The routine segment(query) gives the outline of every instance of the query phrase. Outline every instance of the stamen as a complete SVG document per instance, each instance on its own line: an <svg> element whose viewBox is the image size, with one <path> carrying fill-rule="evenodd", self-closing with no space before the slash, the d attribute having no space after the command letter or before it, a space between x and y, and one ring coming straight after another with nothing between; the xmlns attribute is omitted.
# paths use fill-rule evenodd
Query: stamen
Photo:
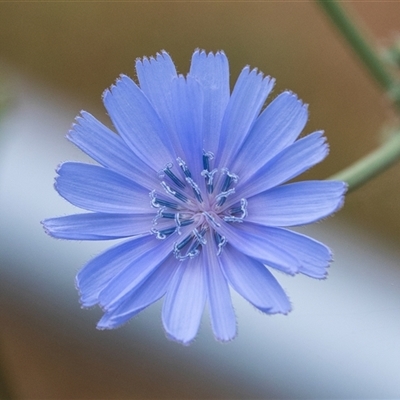
<svg viewBox="0 0 400 400"><path fill-rule="evenodd" d="M174 217L176 225L177 225L177 232L180 236L181 234L180 228L181 226L179 218L179 212L177 212Z"/></svg>
<svg viewBox="0 0 400 400"><path fill-rule="evenodd" d="M207 243L204 235L207 229L203 228L200 232L195 228L189 236L188 236L179 243L174 243L174 255L178 260L182 261L188 258L193 258L200 253L199 248ZM181 255L181 251L185 246L189 244L192 239L193 241L185 255Z"/></svg>
<svg viewBox="0 0 400 400"><path fill-rule="evenodd" d="M205 216L207 220L213 227L213 228L217 228L221 226L220 225L212 215L205 211L201 214L205 215Z"/></svg>
<svg viewBox="0 0 400 400"><path fill-rule="evenodd" d="M200 243L196 241L195 241L192 246L189 250L187 254L180 260L182 260L186 258L191 258L191 259L198 255L200 252L198 249L200 245Z"/></svg>
<svg viewBox="0 0 400 400"><path fill-rule="evenodd" d="M170 235L174 233L176 231L176 227L172 227L170 228L169 228L161 230L157 230L156 228L152 228L151 231L151 233L155 234L157 239L161 239L162 240L166 238Z"/></svg>
<svg viewBox="0 0 400 400"><path fill-rule="evenodd" d="M157 239L164 239L174 234L182 235L182 227L194 224L195 228L182 240L173 244L173 253L178 260L182 261L196 257L207 243L205 236L206 232L210 230L215 243L217 255L219 256L227 242L227 238L216 231L221 225L219 218L228 223L241 223L247 215L247 200L244 198L229 207L221 208L229 196L235 193L235 184L238 180L238 176L230 172L227 168L223 168L219 177L217 168L210 170L210 162L214 157L214 153L203 151L203 169L200 175L205 178L207 204L204 204L204 192L194 179L186 163L179 156L176 160L183 174L176 175L172 171L173 163L169 163L158 173L161 179L160 183L167 195L158 193L154 190L150 193L151 205L158 209L151 230ZM217 196L208 196L214 193L214 185L222 188ZM172 196L178 201L165 200L159 196L167 197ZM185 189L189 186L193 189L194 197Z"/></svg>
<svg viewBox="0 0 400 400"><path fill-rule="evenodd" d="M192 244L184 256L180 254L180 250L194 238L194 236L189 236L183 241L185 242L183 246L177 245L179 246L174 246L174 254L176 258L180 261L184 261L188 258L193 258L198 255L200 251L199 252L198 248L201 244L197 240L194 240ZM181 244L183 243L182 241Z"/></svg>
<svg viewBox="0 0 400 400"><path fill-rule="evenodd" d="M217 199L217 206L222 206L225 202L227 197L232 194L235 193L235 189L233 188L226 191L224 191L218 194L215 198L216 201Z"/></svg>
<svg viewBox="0 0 400 400"><path fill-rule="evenodd" d="M243 219L239 217L231 216L224 216L223 219L225 222L239 222L239 223L243 222Z"/></svg>
<svg viewBox="0 0 400 400"><path fill-rule="evenodd" d="M242 198L240 204L241 202L241 209L242 213L241 218L244 219L247 215L247 207L248 203L246 199L244 198Z"/></svg>
<svg viewBox="0 0 400 400"><path fill-rule="evenodd" d="M155 190L154 190L149 193L151 200L151 206L155 208L164 207L175 209L177 209L179 208L178 204L164 200L158 198Z"/></svg>
<svg viewBox="0 0 400 400"><path fill-rule="evenodd" d="M167 193L172 195L178 199L186 203L188 203L189 202L187 197L183 194L170 188L165 182L166 181L162 181L161 184Z"/></svg>
<svg viewBox="0 0 400 400"><path fill-rule="evenodd" d="M190 257L188 258L193 258L198 255L200 251L198 250L200 246L202 244L198 239L196 235L196 240L194 240L192 244L189 248L186 255L185 254L185 258Z"/></svg>
<svg viewBox="0 0 400 400"><path fill-rule="evenodd" d="M165 175L162 173L165 173L178 187L183 188L185 187L185 183L180 180L171 170L171 169L173 166L173 164L172 163L168 163L163 169L163 170L159 172L159 175L161 178Z"/></svg>
<svg viewBox="0 0 400 400"><path fill-rule="evenodd" d="M193 217L192 219L193 214L191 213L180 212L176 214L175 213L175 217L177 225L182 226L186 226L191 224L195 221Z"/></svg>
<svg viewBox="0 0 400 400"><path fill-rule="evenodd" d="M190 185L192 188L197 200L202 203L203 201L203 200L199 186L194 182L192 178L188 177L187 176L186 180Z"/></svg>
<svg viewBox="0 0 400 400"><path fill-rule="evenodd" d="M200 232L195 228L193 231L198 241L201 245L205 245L207 242L205 238L204 239L204 235L206 231L207 230L203 228Z"/></svg>
<svg viewBox="0 0 400 400"><path fill-rule="evenodd" d="M175 255L181 251L190 241L191 240L192 240L194 236L195 235L191 234L181 241L182 242L176 243L174 245L174 253Z"/></svg>
<svg viewBox="0 0 400 400"><path fill-rule="evenodd" d="M157 223L158 219L163 218L163 213L165 209L166 208L163 207L159 208L156 215L153 219L153 225L157 225Z"/></svg>
<svg viewBox="0 0 400 400"><path fill-rule="evenodd" d="M185 175L187 177L191 178L191 174L190 171L187 166L185 162L179 157L177 159L178 163Z"/></svg>
<svg viewBox="0 0 400 400"><path fill-rule="evenodd" d="M230 213L231 215L223 217L224 221L229 222L243 222L243 220L247 215L247 205L248 203L246 199L242 198L240 202L240 207L230 208ZM237 217L231 214L238 214L236 213L240 213L242 214L238 217Z"/></svg>
<svg viewBox="0 0 400 400"><path fill-rule="evenodd" d="M180 226L186 226L191 224L194 223L194 219L183 219L185 220L180 220Z"/></svg>
<svg viewBox="0 0 400 400"><path fill-rule="evenodd" d="M157 220L163 217L161 216L163 215L161 215L164 209L165 208L159 208L159 210L158 210L156 215L153 219L153 225L156 225L157 224Z"/></svg>
<svg viewBox="0 0 400 400"><path fill-rule="evenodd" d="M204 170L210 171L209 161L213 159L214 158L214 154L211 152L210 151L206 152L203 149L203 166Z"/></svg>
<svg viewBox="0 0 400 400"><path fill-rule="evenodd" d="M223 192L227 191L230 186L232 182L235 183L237 182L239 177L236 174L230 173L228 169L227 168L223 168L222 171L222 173L226 174L224 182L222 186L221 191Z"/></svg>
<svg viewBox="0 0 400 400"><path fill-rule="evenodd" d="M190 218L185 219L185 214L181 213L177 212L179 213L174 214L174 217L177 228L177 232L180 236L181 234L180 227L185 226L187 226L193 223L194 221L194 219Z"/></svg>
<svg viewBox="0 0 400 400"><path fill-rule="evenodd" d="M171 213L161 212L161 217L163 218L174 219L176 215L180 213L174 214L175 213Z"/></svg>
<svg viewBox="0 0 400 400"><path fill-rule="evenodd" d="M214 231L214 238L218 248L217 252L217 256L219 256L221 253L223 248L227 243L227 242L226 238L218 233L219 232Z"/></svg>
<svg viewBox="0 0 400 400"><path fill-rule="evenodd" d="M211 171L204 169L200 174L206 178L207 193L212 194L214 189L213 180L214 182L214 175L219 171L216 169L214 169Z"/></svg>

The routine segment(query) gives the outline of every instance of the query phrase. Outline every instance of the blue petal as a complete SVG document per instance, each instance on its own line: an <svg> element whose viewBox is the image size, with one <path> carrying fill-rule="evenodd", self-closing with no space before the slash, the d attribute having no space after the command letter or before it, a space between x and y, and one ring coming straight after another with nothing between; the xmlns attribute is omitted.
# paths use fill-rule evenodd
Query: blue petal
<svg viewBox="0 0 400 400"><path fill-rule="evenodd" d="M299 272L314 278L322 279L326 276L329 265L332 260L332 255L330 249L323 244L309 237L286 229L274 227L267 227L244 222L242 229L248 228L248 225L252 225L252 229L257 230L260 236L269 241L273 243L277 250L289 253L299 262Z"/></svg>
<svg viewBox="0 0 400 400"><path fill-rule="evenodd" d="M275 81L269 77L263 78L263 75L255 70L250 71L250 67L246 67L242 71L235 85L233 92L226 109L222 123L221 133L218 150L216 157L215 163L223 167L231 165L233 159L236 155L258 115L266 99L273 87Z"/></svg>
<svg viewBox="0 0 400 400"><path fill-rule="evenodd" d="M327 274L327 269L332 259L332 254L329 248L323 244L309 237L289 230L276 228L267 228L271 231L274 231L273 234L276 240L279 241L282 248L292 252L293 255L301 262L301 266L299 272L308 276L319 279L325 278Z"/></svg>
<svg viewBox="0 0 400 400"><path fill-rule="evenodd" d="M206 271L206 275L208 292L209 308L212 328L215 336L218 340L224 342L232 340L236 335L236 319L232 303L228 284L221 270L217 254L217 249L213 246L213 242L210 232L207 238L207 245L203 247L202 251L205 253L205 260L204 267Z"/></svg>
<svg viewBox="0 0 400 400"><path fill-rule="evenodd" d="M283 150L248 179L239 179L237 187L237 191L243 197L248 198L252 196L265 191L273 187L281 184L297 176L324 159L328 153L328 146L322 132L316 132L297 141Z"/></svg>
<svg viewBox="0 0 400 400"><path fill-rule="evenodd" d="M162 315L163 324L167 335L170 339L186 344L190 343L196 335L199 327L207 295L206 277L205 276L203 251L198 256L180 263L178 269L175 274L170 283L163 306Z"/></svg>
<svg viewBox="0 0 400 400"><path fill-rule="evenodd" d="M112 311L120 304L140 285L144 282L147 278L167 257L172 252L173 244L176 239L173 234L171 236L163 240L154 239L156 243L151 247L149 246L146 251L135 253L130 260L129 265L113 278L101 292L99 296L99 303L105 311Z"/></svg>
<svg viewBox="0 0 400 400"><path fill-rule="evenodd" d="M149 192L145 189L132 181L112 171L99 166L81 163L67 162L60 166L57 171L59 175L56 179L55 187L59 194L74 205L90 211L109 213L150 213L154 211L150 205Z"/></svg>
<svg viewBox="0 0 400 400"><path fill-rule="evenodd" d="M184 159L194 176L199 176L203 168L202 161L203 145L202 134L203 112L203 95L201 86L195 79L189 76L185 79L182 75L172 81L172 97L173 127L174 136L177 136L173 142L177 155Z"/></svg>
<svg viewBox="0 0 400 400"><path fill-rule="evenodd" d="M76 284L81 296L81 302L84 307L89 307L98 303L98 297L101 291L107 286L110 281L132 262L136 258L144 253L156 248L159 242L153 234L149 236L139 237L117 245L109 249L97 256L84 266L78 273L76 279Z"/></svg>
<svg viewBox="0 0 400 400"><path fill-rule="evenodd" d="M47 234L56 238L74 240L105 240L121 238L138 235L150 234L151 229L155 214L120 214L87 213L83 214L78 214L43 220L43 224Z"/></svg>
<svg viewBox="0 0 400 400"><path fill-rule="evenodd" d="M256 121L234 161L234 165L231 168L243 179L245 179L253 174L265 164L269 160L297 139L306 124L308 116L307 107L293 94L289 92L283 92L271 102Z"/></svg>
<svg viewBox="0 0 400 400"><path fill-rule="evenodd" d="M239 251L228 244L223 250L220 257L222 269L229 282L238 293L256 307L262 311L269 314L278 313L287 313L291 310L291 306L287 296L277 281L264 265L253 259L244 255Z"/></svg>
<svg viewBox="0 0 400 400"><path fill-rule="evenodd" d="M121 136L133 152L145 163L156 171L158 171L164 166L176 158L175 154L167 135L165 133L166 129L152 105L144 94L140 89L129 77L122 75L115 85L105 92L103 96L103 101L113 123Z"/></svg>
<svg viewBox="0 0 400 400"><path fill-rule="evenodd" d="M129 296L114 309L103 316L97 326L100 329L111 329L119 327L147 307L162 297L166 292L171 278L174 274L179 264L174 255L171 255L156 268L136 289L131 292Z"/></svg>
<svg viewBox="0 0 400 400"><path fill-rule="evenodd" d="M136 65L136 69L140 87L155 109L163 122L172 126L172 117L173 117L171 109L172 102L171 97L172 83L173 79L177 77L177 73L172 60L167 52L163 51L159 54L157 54L156 58L143 58L143 60L137 60Z"/></svg>
<svg viewBox="0 0 400 400"><path fill-rule="evenodd" d="M219 226L215 228L218 233L224 237L234 247L243 253L263 263L292 275L299 272L300 262L288 251L277 246L274 237L269 234L265 227L249 223L238 223L234 225L229 224L219 219Z"/></svg>
<svg viewBox="0 0 400 400"><path fill-rule="evenodd" d="M211 53L207 54L203 51L198 50L193 53L189 76L193 77L200 82L204 94L203 121L203 130L204 150L213 152L217 151L219 142L222 119L230 97L229 74L229 65L228 60L223 52L217 52L215 55Z"/></svg>
<svg viewBox="0 0 400 400"><path fill-rule="evenodd" d="M90 114L83 111L80 116L76 118L76 123L67 135L68 139L96 161L102 165L134 181L150 190L159 185L159 181L156 174L132 152L120 136L116 134L101 123Z"/></svg>
<svg viewBox="0 0 400 400"><path fill-rule="evenodd" d="M274 188L248 199L248 215L245 221L270 226L293 226L312 223L325 217L338 210L343 204L345 191L347 186L344 182L336 181L305 181L285 185Z"/></svg>

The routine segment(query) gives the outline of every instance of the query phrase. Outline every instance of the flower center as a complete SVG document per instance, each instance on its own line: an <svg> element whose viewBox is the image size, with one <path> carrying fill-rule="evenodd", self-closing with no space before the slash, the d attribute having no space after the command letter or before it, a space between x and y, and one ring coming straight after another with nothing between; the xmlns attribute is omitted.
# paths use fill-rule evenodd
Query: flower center
<svg viewBox="0 0 400 400"><path fill-rule="evenodd" d="M202 163L203 170L197 176L193 176L185 161L178 157L175 164L170 162L159 172L160 182L163 191L154 190L150 192L151 206L157 209L157 213L153 221L151 232L159 239L164 239L172 235L177 235L177 240L174 244L173 252L177 259L182 260L195 257L207 243L206 234L211 233L208 237L213 237L218 256L227 242L225 237L219 234L220 220L230 223L242 223L247 214L247 200L243 198L238 201L227 201L228 197L235 193L235 186L239 178L225 167L219 170L210 166L213 156L212 152L203 152ZM182 234L182 228L191 225L190 234ZM177 173L172 172L174 165Z"/></svg>

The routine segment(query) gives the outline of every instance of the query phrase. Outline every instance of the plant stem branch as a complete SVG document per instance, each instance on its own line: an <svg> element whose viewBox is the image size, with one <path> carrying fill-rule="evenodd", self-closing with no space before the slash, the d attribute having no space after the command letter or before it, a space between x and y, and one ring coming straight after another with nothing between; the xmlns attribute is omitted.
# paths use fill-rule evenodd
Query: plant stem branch
<svg viewBox="0 0 400 400"><path fill-rule="evenodd" d="M397 80L388 70L386 66L372 46L366 41L364 33L361 33L353 22L346 14L343 8L334 0L316 0L324 10L358 56L375 80L384 90L400 109L400 101L399 84Z"/></svg>
<svg viewBox="0 0 400 400"><path fill-rule="evenodd" d="M344 37L350 46L358 56L374 79L387 94L397 108L400 109L400 86L398 81L388 70L386 66L372 46L366 41L364 33L360 32L356 26L336 0L316 0L332 21ZM332 180L341 180L347 182L349 186L349 192L354 190L385 170L400 159L400 132L396 132L390 139L377 149L345 169L328 178Z"/></svg>
<svg viewBox="0 0 400 400"><path fill-rule="evenodd" d="M400 132L396 132L380 147L351 165L347 168L339 172L328 178L330 180L338 180L345 181L349 185L348 192L352 191L364 184L368 181L388 168L397 161L400 160Z"/></svg>

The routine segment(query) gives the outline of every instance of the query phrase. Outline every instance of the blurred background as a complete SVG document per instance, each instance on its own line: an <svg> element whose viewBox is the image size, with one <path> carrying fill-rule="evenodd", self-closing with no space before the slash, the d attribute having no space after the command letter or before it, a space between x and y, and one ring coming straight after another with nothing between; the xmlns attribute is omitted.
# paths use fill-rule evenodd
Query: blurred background
<svg viewBox="0 0 400 400"><path fill-rule="evenodd" d="M316 281L300 276L294 278L276 274L294 304L294 311L288 316L264 316L234 294L239 331L236 341L222 345L214 341L206 314L196 341L188 348L166 340L161 323L159 302L117 331L96 331L95 325L102 311L80 309L73 278L80 266L111 243L79 243L53 240L43 233L39 220L75 212L74 208L61 199L52 188L56 166L64 160L88 160L64 138L76 115L84 108L108 124L100 95L122 72L134 77L135 58L154 55L162 49L169 51L180 73L187 73L193 49L224 50L229 58L232 84L246 63L277 79L273 96L288 88L311 106L307 133L324 128L330 144L330 157L303 177L314 179L326 178L375 148L383 139L382 128L398 123L389 103L314 2L151 2L1 2L0 7L0 97L5 107L0 122L0 354L15 398L26 399L375 399L400 399L400 164L348 196L345 206L336 216L303 231L331 246L336 256L327 281ZM345 2L345 6L371 34L371 39L379 48L391 43L400 28L400 2Z"/></svg>

